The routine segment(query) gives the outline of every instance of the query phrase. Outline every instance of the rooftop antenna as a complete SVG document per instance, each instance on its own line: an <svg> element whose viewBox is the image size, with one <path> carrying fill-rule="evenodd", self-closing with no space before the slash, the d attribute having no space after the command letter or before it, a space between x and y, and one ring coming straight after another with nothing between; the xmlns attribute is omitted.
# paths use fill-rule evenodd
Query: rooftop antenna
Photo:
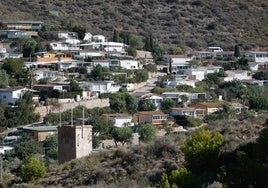
<svg viewBox="0 0 268 188"><path fill-rule="evenodd" d="M71 126L73 126L73 104L71 104Z"/></svg>
<svg viewBox="0 0 268 188"><path fill-rule="evenodd" d="M60 121L59 125L61 128L62 123L61 122L61 104L59 107L59 113Z"/></svg>
<svg viewBox="0 0 268 188"><path fill-rule="evenodd" d="M83 139L83 134L84 122L84 105L83 107L83 118L82 122L83 120L82 127L82 137Z"/></svg>

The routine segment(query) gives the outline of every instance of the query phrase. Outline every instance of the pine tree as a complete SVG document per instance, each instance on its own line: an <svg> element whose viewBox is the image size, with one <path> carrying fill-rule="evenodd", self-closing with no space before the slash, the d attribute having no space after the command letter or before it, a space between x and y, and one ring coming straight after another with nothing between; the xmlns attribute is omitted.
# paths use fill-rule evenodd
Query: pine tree
<svg viewBox="0 0 268 188"><path fill-rule="evenodd" d="M239 47L238 45L235 45L234 54L235 57L239 57L240 56L240 52Z"/></svg>

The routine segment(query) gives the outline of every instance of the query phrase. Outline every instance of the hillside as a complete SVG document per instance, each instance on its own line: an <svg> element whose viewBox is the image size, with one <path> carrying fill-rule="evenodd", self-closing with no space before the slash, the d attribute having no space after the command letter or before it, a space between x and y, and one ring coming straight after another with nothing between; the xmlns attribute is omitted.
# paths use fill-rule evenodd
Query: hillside
<svg viewBox="0 0 268 188"><path fill-rule="evenodd" d="M225 50L231 49L236 44L241 44L243 49L250 49L266 47L268 43L268 1L262 0L247 0L243 1L237 0L218 1L208 0L165 0L161 1L147 0L118 0L116 1L102 0L22 0L18 1L6 0L1 2L0 11L0 20L40 20L48 25L52 25L56 29L61 27L66 28L71 25L80 24L84 25L93 34L102 34L111 38L114 29L128 31L144 36L152 35L157 44L164 45L172 44L173 45L187 46L194 49L203 49L209 46L220 46Z"/></svg>
<svg viewBox="0 0 268 188"><path fill-rule="evenodd" d="M52 169L50 171L45 178L35 182L35 186L40 185L47 187L72 187L76 186L107 187L146 187L150 185L154 186L160 179L162 173L183 167L184 165L184 157L183 153L180 149L181 143L193 133L191 132L177 134L166 136L148 144L142 144L127 149L125 148L119 148L113 151L105 151L91 155L91 156L65 163L58 168ZM213 123L205 127L213 132L219 132L223 134L224 140L224 144L221 148L223 156L235 154L235 150L251 144L258 138L261 131L265 126L265 124L267 113L262 113L257 117L250 113L246 113L241 115L235 120L216 121ZM212 182L204 182L206 185ZM228 158L228 163L230 162Z"/></svg>

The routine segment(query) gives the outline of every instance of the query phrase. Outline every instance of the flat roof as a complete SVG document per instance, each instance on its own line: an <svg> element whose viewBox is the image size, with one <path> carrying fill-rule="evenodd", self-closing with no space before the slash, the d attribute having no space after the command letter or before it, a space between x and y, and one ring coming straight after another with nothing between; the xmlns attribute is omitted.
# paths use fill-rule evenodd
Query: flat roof
<svg viewBox="0 0 268 188"><path fill-rule="evenodd" d="M9 92L19 90L24 88L21 86L17 86L15 87L1 88L0 87L0 92Z"/></svg>
<svg viewBox="0 0 268 188"><path fill-rule="evenodd" d="M17 21L15 20L0 20L0 22L7 23L7 24L10 23L8 24L22 23L30 23L28 24L33 23L37 23L41 24L44 22L40 21L34 21L26 20L28 21L24 20Z"/></svg>
<svg viewBox="0 0 268 188"><path fill-rule="evenodd" d="M37 126L35 127L24 127L21 129L26 130L35 131L42 132L53 131L57 131L57 126Z"/></svg>

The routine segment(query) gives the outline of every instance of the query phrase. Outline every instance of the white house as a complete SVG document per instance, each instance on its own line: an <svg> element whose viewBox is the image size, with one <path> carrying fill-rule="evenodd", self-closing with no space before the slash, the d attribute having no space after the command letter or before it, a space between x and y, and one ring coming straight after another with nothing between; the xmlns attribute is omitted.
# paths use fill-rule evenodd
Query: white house
<svg viewBox="0 0 268 188"><path fill-rule="evenodd" d="M255 62L259 63L263 63L268 62L268 52L263 52L257 51L259 52L255 51L256 52L252 51L247 51L249 52L245 52L245 57L247 57Z"/></svg>
<svg viewBox="0 0 268 188"><path fill-rule="evenodd" d="M64 77L64 73L63 72L48 70L50 69L37 69L35 70L34 71L35 79L38 80L46 78L50 78L52 81L58 79L63 80L67 79Z"/></svg>
<svg viewBox="0 0 268 188"><path fill-rule="evenodd" d="M163 97L159 96L153 95L145 99L149 99L157 108L157 110L161 109L161 104L163 100Z"/></svg>
<svg viewBox="0 0 268 188"><path fill-rule="evenodd" d="M88 32L89 33L85 33L85 36L83 40L86 41L91 42L92 40L92 34Z"/></svg>
<svg viewBox="0 0 268 188"><path fill-rule="evenodd" d="M85 58L90 57L100 57L105 55L100 51L96 50L83 49L83 50L78 51L78 56L81 57Z"/></svg>
<svg viewBox="0 0 268 188"><path fill-rule="evenodd" d="M66 39L65 42L70 44L74 46L78 45L78 43L79 45L81 41L77 39ZM77 47L76 49L78 49Z"/></svg>
<svg viewBox="0 0 268 188"><path fill-rule="evenodd" d="M174 74L184 74L185 70L189 69L190 65L189 66L189 61L193 59L192 58L185 55L166 55L162 57L162 59L169 67L171 63L171 72Z"/></svg>
<svg viewBox="0 0 268 188"><path fill-rule="evenodd" d="M92 40L98 42L105 42L105 36L101 35L94 35L93 37L92 35Z"/></svg>
<svg viewBox="0 0 268 188"><path fill-rule="evenodd" d="M7 52L6 47L5 49L2 43L0 43L0 61L1 61L8 57L9 54Z"/></svg>
<svg viewBox="0 0 268 188"><path fill-rule="evenodd" d="M8 104L12 104L14 105L18 99L20 99L24 94L26 89L22 87L12 87L8 88L0 88L0 102L7 102Z"/></svg>
<svg viewBox="0 0 268 188"><path fill-rule="evenodd" d="M76 32L68 32L60 31L62 32L58 32L58 38L61 39L78 39L78 33Z"/></svg>
<svg viewBox="0 0 268 188"><path fill-rule="evenodd" d="M171 114L171 116L182 115L180 116L184 115L189 116L196 117L196 110L195 108L185 107L183 108L177 107L173 108L171 108L170 116Z"/></svg>
<svg viewBox="0 0 268 188"><path fill-rule="evenodd" d="M70 43L65 41L63 42L51 42L50 45L54 51L75 51L79 50L79 47L75 46L74 46Z"/></svg>
<svg viewBox="0 0 268 188"><path fill-rule="evenodd" d="M109 59L103 60L105 59L95 59L97 60L93 60L92 63L93 67L97 66L98 65L102 65L100 66L105 67L109 68L110 66L110 60Z"/></svg>
<svg viewBox="0 0 268 188"><path fill-rule="evenodd" d="M79 46L83 49L89 49L102 50L110 54L111 56L114 53L120 53L122 55L126 55L127 53L126 51L127 47L128 46L123 43L113 42L90 42L92 43L81 44L77 46Z"/></svg>
<svg viewBox="0 0 268 188"><path fill-rule="evenodd" d="M139 66L139 62L135 60L120 60L120 66L125 69L131 70L132 69L139 69L140 67Z"/></svg>
<svg viewBox="0 0 268 188"><path fill-rule="evenodd" d="M6 154L6 153L11 151L14 150L14 147L10 146L0 146L0 154L2 155Z"/></svg>
<svg viewBox="0 0 268 188"><path fill-rule="evenodd" d="M179 85L188 85L193 87L194 89L195 87L195 82L196 84L197 80L176 80L178 81L174 80L176 81L163 81L162 85L163 85L164 88L174 88Z"/></svg>
<svg viewBox="0 0 268 188"><path fill-rule="evenodd" d="M89 88L91 92L102 94L100 93L114 93L118 91L122 87L118 85L115 82L111 81L96 81L94 82L90 82L89 84Z"/></svg>
<svg viewBox="0 0 268 188"><path fill-rule="evenodd" d="M201 95L205 97L206 97L206 93L197 93L181 92L165 92L163 93L162 94L163 98L169 98L177 100L179 102L181 102L181 96L186 96L188 99L187 103L192 102L190 101L195 100L199 98L200 95L201 97Z"/></svg>
<svg viewBox="0 0 268 188"><path fill-rule="evenodd" d="M249 62L248 64L251 71L258 71L259 67L259 64L256 62Z"/></svg>
<svg viewBox="0 0 268 188"><path fill-rule="evenodd" d="M196 53L195 51L195 55L199 58L203 58L212 57L214 56L214 53L210 51L197 51Z"/></svg>
<svg viewBox="0 0 268 188"><path fill-rule="evenodd" d="M195 77L195 79L201 81L205 78L205 70L199 69L187 69L186 71L185 69L185 74L188 75L196 76Z"/></svg>
<svg viewBox="0 0 268 188"><path fill-rule="evenodd" d="M250 75L250 72L249 71L241 70L229 70L224 72L227 74L227 77L224 78L224 81L242 80L248 80L252 78Z"/></svg>
<svg viewBox="0 0 268 188"><path fill-rule="evenodd" d="M83 66L85 62L76 60L63 60L59 62L56 62L57 65L58 63L60 70L66 70L70 68L77 67L81 67Z"/></svg>
<svg viewBox="0 0 268 188"><path fill-rule="evenodd" d="M115 114L103 114L102 116L106 119L112 122L113 122L114 126L119 127L123 127L121 126L128 125L133 126L134 124L132 122L132 116L128 114L121 114L117 113Z"/></svg>

